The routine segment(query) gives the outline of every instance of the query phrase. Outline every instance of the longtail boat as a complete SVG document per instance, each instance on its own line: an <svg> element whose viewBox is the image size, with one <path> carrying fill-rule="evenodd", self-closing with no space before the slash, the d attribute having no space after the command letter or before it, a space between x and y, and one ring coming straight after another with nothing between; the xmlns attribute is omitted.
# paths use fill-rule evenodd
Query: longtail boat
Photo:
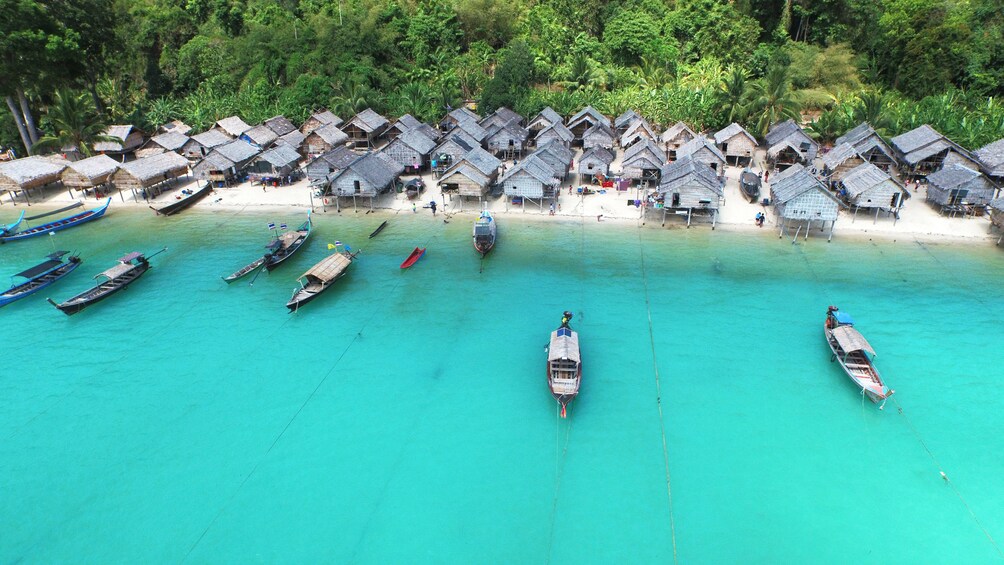
<svg viewBox="0 0 1004 565"><path fill-rule="evenodd" d="M270 272L300 249L307 240L312 230L312 223L309 210L308 212L307 219L294 231L285 232L278 236L272 245L272 249L265 260L264 266L266 270Z"/></svg>
<svg viewBox="0 0 1004 565"><path fill-rule="evenodd" d="M0 242L14 241L42 235L48 233L67 229L102 217L110 204L111 198L109 197L106 201L103 206L95 209L89 210L51 222L24 230L0 236Z"/></svg>
<svg viewBox="0 0 1004 565"><path fill-rule="evenodd" d="M347 246L342 251L340 244L336 244L337 251L318 263L298 278L301 287L293 292L291 299L287 303L287 307L291 312L295 312L302 306L311 301L330 287L332 283L346 274L348 268L358 253L352 253Z"/></svg>
<svg viewBox="0 0 1004 565"><path fill-rule="evenodd" d="M159 215L169 216L180 212L194 204L213 191L212 182L208 181L203 187L182 197L181 199L177 201L159 208L150 207Z"/></svg>
<svg viewBox="0 0 1004 565"><path fill-rule="evenodd" d="M578 394L582 376L582 364L580 352L578 334L572 330L569 324L572 318L572 313L566 311L563 315L561 326L551 333L549 344L547 348L547 366L546 370L548 386L554 399L558 402L561 408L561 418L566 417L566 407Z"/></svg>
<svg viewBox="0 0 1004 565"><path fill-rule="evenodd" d="M64 260L63 257L69 253L68 251L57 251L47 256L47 260L12 276L25 279L25 281L14 285L0 295L0 307L26 297L54 283L67 275L77 268L82 262L78 255L71 255Z"/></svg>
<svg viewBox="0 0 1004 565"><path fill-rule="evenodd" d="M266 255L246 265L237 271L227 276L223 277L223 280L228 283L233 282L258 269L263 266L268 256Z"/></svg>
<svg viewBox="0 0 1004 565"><path fill-rule="evenodd" d="M14 222L7 224L0 224L0 236L16 233L17 229L24 220L25 211L22 210L18 219Z"/></svg>
<svg viewBox="0 0 1004 565"><path fill-rule="evenodd" d="M487 209L482 211L479 217L474 224L473 233L473 244L475 249L484 257L495 245L497 234L497 226L491 213Z"/></svg>
<svg viewBox="0 0 1004 565"><path fill-rule="evenodd" d="M744 170L740 176L740 187L743 194L750 203L755 203L759 197L761 189L761 178L750 170Z"/></svg>
<svg viewBox="0 0 1004 565"><path fill-rule="evenodd" d="M47 298L48 302L67 315L75 314L90 305L100 301L125 288L144 274L150 267L149 258L139 252L133 252L119 258L116 265L94 276L99 282L96 286L73 297L61 303L57 303L50 298ZM167 249L166 247L149 257L152 257Z"/></svg>
<svg viewBox="0 0 1004 565"><path fill-rule="evenodd" d="M405 260L400 266L401 269L405 269L409 268L415 264L418 260L422 258L426 252L426 248L422 248L416 247Z"/></svg>
<svg viewBox="0 0 1004 565"><path fill-rule="evenodd" d="M829 306L824 327L824 335L833 354L831 360L837 360L845 373L854 384L860 388L863 394L876 403L881 401L883 408L885 401L895 392L884 384L880 375L873 362L875 351L856 328L852 317L834 306Z"/></svg>

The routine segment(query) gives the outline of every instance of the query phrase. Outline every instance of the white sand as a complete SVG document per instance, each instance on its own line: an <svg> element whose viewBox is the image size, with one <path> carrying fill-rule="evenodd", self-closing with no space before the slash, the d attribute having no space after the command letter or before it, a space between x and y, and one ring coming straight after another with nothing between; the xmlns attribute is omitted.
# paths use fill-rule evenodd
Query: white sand
<svg viewBox="0 0 1004 565"><path fill-rule="evenodd" d="M912 185L911 194L897 221L886 213L879 216L841 211L835 226L833 239L850 238L949 240L996 243L1001 235L992 230L987 217L950 217L940 215L937 209L926 202L923 186L917 193ZM290 186L264 188L246 183L234 187L218 189L194 205L191 209L280 209L313 207L316 213L337 214L364 213L370 209L369 199L359 199L354 209L351 199L342 198L338 212L334 199L315 196L304 178ZM686 217L669 214L662 228L662 211L649 210L647 218L641 218L641 210L627 203L629 199L641 198L639 188L581 196L569 194L569 187L589 185L588 179L581 180L573 172L563 184L556 215L565 218L584 218L594 221L602 214L602 221L644 226L648 229L686 229ZM772 210L747 201L740 192L738 181L742 168L729 165L726 171L725 199L715 229L757 231L780 236ZM476 200L444 195L430 172L422 175L427 188L415 201L408 200L405 193L390 192L377 197L372 205L376 213L411 213L414 204L418 214L432 216L425 207L432 199L438 203L437 215L470 214L472 221L482 205ZM150 206L158 207L176 201L182 189L195 189L200 182L186 177L150 202L135 198L131 192L114 193L110 212L121 208L146 209ZM549 220L549 203L526 202L525 206L514 206L503 196L486 201L489 209L501 217L508 215ZM62 207L80 197L79 193L71 194L57 186L40 193L33 191L29 197L40 209ZM710 216L694 215L690 229L711 229ZM2 217L15 215L9 197L5 194L0 210ZM760 211L767 213L766 225L760 229L754 225L754 215ZM810 239L826 242L829 229L822 233L817 227L809 235ZM763 170L764 150L758 150L753 167L757 171ZM622 151L618 151L618 157L611 167L612 172L619 171ZM17 207L24 207L23 197L18 198ZM415 177L406 174L401 181ZM769 189L765 185L763 193L768 195ZM575 156L576 162L581 153L580 149ZM87 198L94 203L94 195Z"/></svg>

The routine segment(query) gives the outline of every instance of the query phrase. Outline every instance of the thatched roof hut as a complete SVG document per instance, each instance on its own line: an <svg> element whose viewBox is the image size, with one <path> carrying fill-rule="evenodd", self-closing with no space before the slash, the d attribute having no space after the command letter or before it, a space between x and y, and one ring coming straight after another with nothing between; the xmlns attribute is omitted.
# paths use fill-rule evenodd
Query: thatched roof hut
<svg viewBox="0 0 1004 565"><path fill-rule="evenodd" d="M837 219L839 209L845 205L799 163L786 169L772 178L770 190L771 194L771 202L774 206L776 214L783 220L832 222Z"/></svg>
<svg viewBox="0 0 1004 565"><path fill-rule="evenodd" d="M445 131L450 131L462 121L473 121L475 124L481 120L480 116L466 107L462 106L461 107L451 110L443 120L439 126Z"/></svg>
<svg viewBox="0 0 1004 565"><path fill-rule="evenodd" d="M518 158L521 154L529 135L529 131L522 127L517 120L512 120L503 124L493 124L487 130L487 135L485 139L485 144L488 150L496 154L503 154L507 157L513 157Z"/></svg>
<svg viewBox="0 0 1004 565"><path fill-rule="evenodd" d="M479 145L483 144L488 134L487 130L471 119L462 119L455 123L453 127L450 131L451 134L458 130L462 132L475 141Z"/></svg>
<svg viewBox="0 0 1004 565"><path fill-rule="evenodd" d="M842 136L837 138L835 142L836 146L846 143L851 144L861 158L887 171L896 164L895 153L868 122L863 122Z"/></svg>
<svg viewBox="0 0 1004 565"><path fill-rule="evenodd" d="M393 159L407 171L412 171L416 172L426 167L430 160L430 156L437 143L416 128L407 131L393 140L381 150L384 154Z"/></svg>
<svg viewBox="0 0 1004 565"><path fill-rule="evenodd" d="M279 145L260 154L251 161L248 166L248 172L253 180L259 180L263 178L283 178L291 176L296 171L300 156L296 150L286 145Z"/></svg>
<svg viewBox="0 0 1004 565"><path fill-rule="evenodd" d="M696 160L689 156L685 156L672 163L666 165L662 168L659 183L656 190L662 203L663 224L668 210L687 210L688 227L693 213L711 213L713 224L717 218L717 212L724 197L724 182L708 164Z"/></svg>
<svg viewBox="0 0 1004 565"><path fill-rule="evenodd" d="M978 160L984 173L988 176L995 178L999 182L1004 181L1004 139L1000 139L982 147L974 152L974 155Z"/></svg>
<svg viewBox="0 0 1004 565"><path fill-rule="evenodd" d="M633 122L644 119L639 114L632 109L629 109L615 118L613 123L615 131L619 134L623 134L632 124Z"/></svg>
<svg viewBox="0 0 1004 565"><path fill-rule="evenodd" d="M534 139L534 145L541 146L547 144L548 142L555 141L566 145L570 145L574 139L574 135L564 124L560 122L555 122L537 130L536 136Z"/></svg>
<svg viewBox="0 0 1004 565"><path fill-rule="evenodd" d="M978 206L984 206L997 196L998 187L985 176L975 169L959 164L945 165L941 170L927 175L927 201L943 207L967 205Z"/></svg>
<svg viewBox="0 0 1004 565"><path fill-rule="evenodd" d="M306 154L306 149L305 144L306 136L298 130L294 130L282 136L276 141L276 145L286 145L294 149L304 157Z"/></svg>
<svg viewBox="0 0 1004 565"><path fill-rule="evenodd" d="M826 176L831 185L839 181L849 172L866 162L859 154L852 144L844 142L837 145L824 155L822 159L824 166L823 174Z"/></svg>
<svg viewBox="0 0 1004 565"><path fill-rule="evenodd" d="M214 148L224 145L233 141L233 140L221 131L216 129L212 129L193 136L182 147L181 154L192 160L197 160L202 158L209 154Z"/></svg>
<svg viewBox="0 0 1004 565"><path fill-rule="evenodd" d="M568 122L568 127L575 135L576 141L583 141L583 136L588 129L597 124L601 124L611 131L612 137L611 120L598 111L590 106L587 106L571 117Z"/></svg>
<svg viewBox="0 0 1004 565"><path fill-rule="evenodd" d="M263 125L267 127L275 133L277 137L282 137L294 131L298 131L294 124L284 116L278 115L264 121Z"/></svg>
<svg viewBox="0 0 1004 565"><path fill-rule="evenodd" d="M690 141L678 148L675 153L677 159L691 159L705 164L718 174L723 170L726 163L725 157L719 149L706 136L700 135L695 137Z"/></svg>
<svg viewBox="0 0 1004 565"><path fill-rule="evenodd" d="M327 110L322 110L313 114L301 125L300 132L306 136L318 128L328 125L339 126L343 123L342 119L333 113Z"/></svg>
<svg viewBox="0 0 1004 565"><path fill-rule="evenodd" d="M937 171L950 164L959 163L974 169L980 167L974 157L966 150L926 124L893 138L891 142L899 160L903 165L903 172L916 176L925 176Z"/></svg>
<svg viewBox="0 0 1004 565"><path fill-rule="evenodd" d="M620 138L620 147L627 148L640 140L647 139L653 141L658 141L658 137L648 122L641 118L638 118L629 124L623 132Z"/></svg>
<svg viewBox="0 0 1004 565"><path fill-rule="evenodd" d="M143 133L131 125L111 125L102 134L122 141L109 141L95 142L93 146L95 152L110 154L122 154L131 152L140 147L143 143Z"/></svg>
<svg viewBox="0 0 1004 565"><path fill-rule="evenodd" d="M341 128L348 136L350 141L356 144L362 144L368 147L374 145L376 141L390 125L388 120L371 109L367 108L355 116L346 124Z"/></svg>
<svg viewBox="0 0 1004 565"><path fill-rule="evenodd" d="M609 125L599 122L597 122L585 130L578 138L585 150L594 147L604 147L610 149L614 147L616 137L614 131Z"/></svg>
<svg viewBox="0 0 1004 565"><path fill-rule="evenodd" d="M308 154L314 155L327 152L338 146L343 145L349 140L349 136L336 126L329 124L316 129L307 135L304 142Z"/></svg>
<svg viewBox="0 0 1004 565"><path fill-rule="evenodd" d="M386 133L387 137L396 137L410 130L415 129L423 125L422 122L410 114L406 113L398 118L388 129Z"/></svg>
<svg viewBox="0 0 1004 565"><path fill-rule="evenodd" d="M214 151L218 152L234 163L239 171L243 169L248 163L261 153L261 148L241 140L235 140L230 143L217 147Z"/></svg>
<svg viewBox="0 0 1004 565"><path fill-rule="evenodd" d="M151 147L155 146L167 151L181 152L186 144L192 139L182 134L174 132L169 132L157 135L151 138L145 145L145 147Z"/></svg>
<svg viewBox="0 0 1004 565"><path fill-rule="evenodd" d="M888 209L895 213L911 195L901 183L871 163L864 162L848 172L839 181L838 186L839 190L838 194L849 204L857 208L869 208Z"/></svg>
<svg viewBox="0 0 1004 565"><path fill-rule="evenodd" d="M108 183L114 172L118 170L120 163L108 156L102 154L68 164L61 176L62 183L66 188L81 190L93 188Z"/></svg>
<svg viewBox="0 0 1004 565"><path fill-rule="evenodd" d="M576 167L576 172L581 175L587 176L591 178L598 175L609 176L609 167L615 158L613 152L605 147L598 146L587 149L578 160Z"/></svg>
<svg viewBox="0 0 1004 565"><path fill-rule="evenodd" d="M454 128L434 149L431 155L434 169L443 172L458 161L475 148L479 148L482 146L459 128Z"/></svg>
<svg viewBox="0 0 1004 565"><path fill-rule="evenodd" d="M549 142L535 150L531 155L539 158L549 166L554 176L559 179L563 180L568 174L573 159L574 153L569 147L563 144L555 142Z"/></svg>
<svg viewBox="0 0 1004 565"><path fill-rule="evenodd" d="M263 124L251 128L241 134L239 138L248 142L254 144L263 149L268 147L278 139L278 135L274 131Z"/></svg>
<svg viewBox="0 0 1004 565"><path fill-rule="evenodd" d="M988 207L990 219L993 225L1004 231L1004 196L991 201ZM1004 239L1004 235L1003 234L1001 239ZM1001 240L999 238L998 243L999 244Z"/></svg>
<svg viewBox="0 0 1004 565"><path fill-rule="evenodd" d="M649 182L658 181L661 168L666 164L665 153L653 141L645 139L633 145L625 151L621 166L622 170L622 177Z"/></svg>
<svg viewBox="0 0 1004 565"><path fill-rule="evenodd" d="M725 156L727 161L731 161L738 164L750 163L754 151L757 145L756 138L737 123L733 123L728 126L718 131L714 135L715 143L720 149Z"/></svg>
<svg viewBox="0 0 1004 565"><path fill-rule="evenodd" d="M668 158L674 160L677 158L676 153L677 149L690 141L698 135L687 125L683 121L679 121L668 129L660 136L660 140L666 148Z"/></svg>
<svg viewBox="0 0 1004 565"><path fill-rule="evenodd" d="M563 124L564 122L560 114L559 114L549 106L539 112L528 124L527 129L533 133L537 133L546 128L554 124L559 123Z"/></svg>
<svg viewBox="0 0 1004 565"><path fill-rule="evenodd" d="M139 190L149 188L169 180L188 174L189 164L187 159L174 152L166 152L121 164L119 168L111 177L112 182L119 190L126 189Z"/></svg>
<svg viewBox="0 0 1004 565"><path fill-rule="evenodd" d="M405 168L384 154L371 152L361 156L331 177L329 188L330 194L337 196L366 197L374 197L391 188Z"/></svg>
<svg viewBox="0 0 1004 565"><path fill-rule="evenodd" d="M206 179L215 182L229 183L237 178L238 172L235 163L217 151L213 151L201 159L191 167L193 176L199 179Z"/></svg>
<svg viewBox="0 0 1004 565"><path fill-rule="evenodd" d="M532 154L505 172L499 182L503 187L503 191L507 197L520 197L532 199L552 198L562 182L554 174L552 168L536 154Z"/></svg>
<svg viewBox="0 0 1004 565"><path fill-rule="evenodd" d="M318 184L328 180L331 175L345 168L359 157L360 155L354 152L343 145L336 147L330 151L319 155L307 163L304 167L307 177L311 184Z"/></svg>
<svg viewBox="0 0 1004 565"><path fill-rule="evenodd" d="M481 197L487 194L489 187L496 179L502 161L480 147L476 147L451 167L440 177L439 184L442 190L448 192L457 192L460 196Z"/></svg>
<svg viewBox="0 0 1004 565"><path fill-rule="evenodd" d="M768 157L774 147L783 144L793 149L797 154L799 162L811 164L818 152L819 146L817 142L812 139L792 118L775 124L769 129L765 141L768 148ZM779 155L783 150L775 151L774 155Z"/></svg>
<svg viewBox="0 0 1004 565"><path fill-rule="evenodd" d="M44 186L59 180L61 174L67 166L67 162L39 156L31 156L4 162L0 162L0 190L10 191L25 190Z"/></svg>
<svg viewBox="0 0 1004 565"><path fill-rule="evenodd" d="M188 135L192 131L192 127L179 120L174 120L162 125L158 128L158 132L163 133L176 133L184 135Z"/></svg>
<svg viewBox="0 0 1004 565"><path fill-rule="evenodd" d="M232 116L219 120L214 124L214 128L224 133L231 138L237 138L252 127L246 123L238 116Z"/></svg>

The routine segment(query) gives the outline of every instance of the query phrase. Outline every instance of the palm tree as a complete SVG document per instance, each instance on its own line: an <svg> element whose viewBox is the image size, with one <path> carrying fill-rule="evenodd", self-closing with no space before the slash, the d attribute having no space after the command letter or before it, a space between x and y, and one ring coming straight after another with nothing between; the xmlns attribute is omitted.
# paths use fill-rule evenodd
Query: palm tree
<svg viewBox="0 0 1004 565"><path fill-rule="evenodd" d="M728 111L727 122L737 122L744 121L746 117L746 104L750 96L750 85L747 72L739 66L730 66L720 84L720 94L722 106Z"/></svg>
<svg viewBox="0 0 1004 565"><path fill-rule="evenodd" d="M642 56L640 65L636 66L634 69L639 76L639 86L645 88L654 89L665 85L673 80L670 70L665 64L657 60Z"/></svg>
<svg viewBox="0 0 1004 565"><path fill-rule="evenodd" d="M47 116L51 125L55 130L55 134L42 136L33 146L34 151L60 151L73 148L86 156L92 156L94 142L124 141L104 134L108 127L98 114L89 95L85 93L75 94L67 90L60 90L55 93L54 103L48 107Z"/></svg>
<svg viewBox="0 0 1004 565"><path fill-rule="evenodd" d="M598 82L597 78L597 74L586 55L579 53L574 56L571 62L570 74L570 80L564 82L565 86L571 91L583 90L595 87Z"/></svg>
<svg viewBox="0 0 1004 565"><path fill-rule="evenodd" d="M430 88L423 83L419 82L411 82L398 89L395 99L395 108L399 114L409 113L420 120L425 120L432 116L435 112L433 105L435 98Z"/></svg>
<svg viewBox="0 0 1004 565"><path fill-rule="evenodd" d="M750 86L752 99L748 106L749 116L756 121L755 129L760 136L765 136L769 128L773 124L790 118L800 120L800 105L792 88L788 68L778 65L772 65L762 79L755 81Z"/></svg>
<svg viewBox="0 0 1004 565"><path fill-rule="evenodd" d="M888 113L889 99L887 95L877 90L859 92L853 108L853 118L856 123L867 122L880 133L888 133L892 126L892 121Z"/></svg>
<svg viewBox="0 0 1004 565"><path fill-rule="evenodd" d="M336 93L332 101L332 110L338 114L347 115L354 115L361 111L371 107L378 101L378 94L367 85L355 80L351 80L345 83L333 84L332 86Z"/></svg>

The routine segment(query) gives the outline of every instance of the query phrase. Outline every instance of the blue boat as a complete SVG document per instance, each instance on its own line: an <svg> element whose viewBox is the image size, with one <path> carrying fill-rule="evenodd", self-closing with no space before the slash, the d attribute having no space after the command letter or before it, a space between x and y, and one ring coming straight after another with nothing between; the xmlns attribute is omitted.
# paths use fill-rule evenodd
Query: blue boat
<svg viewBox="0 0 1004 565"><path fill-rule="evenodd" d="M12 286L0 295L0 307L26 297L40 290L49 286L67 275L77 268L82 262L78 255L71 255L64 260L63 257L69 253L68 251L57 251L47 256L48 260L12 276L25 279L26 281Z"/></svg>
<svg viewBox="0 0 1004 565"><path fill-rule="evenodd" d="M20 216L16 221L9 224L4 224L0 225L0 236L4 236L10 234L15 233L22 222L26 211L22 210Z"/></svg>
<svg viewBox="0 0 1004 565"><path fill-rule="evenodd" d="M102 217L110 204L111 198L109 197L103 206L95 209L86 211L51 222L46 223L29 229L12 233L0 235L0 243L30 238L70 228Z"/></svg>

